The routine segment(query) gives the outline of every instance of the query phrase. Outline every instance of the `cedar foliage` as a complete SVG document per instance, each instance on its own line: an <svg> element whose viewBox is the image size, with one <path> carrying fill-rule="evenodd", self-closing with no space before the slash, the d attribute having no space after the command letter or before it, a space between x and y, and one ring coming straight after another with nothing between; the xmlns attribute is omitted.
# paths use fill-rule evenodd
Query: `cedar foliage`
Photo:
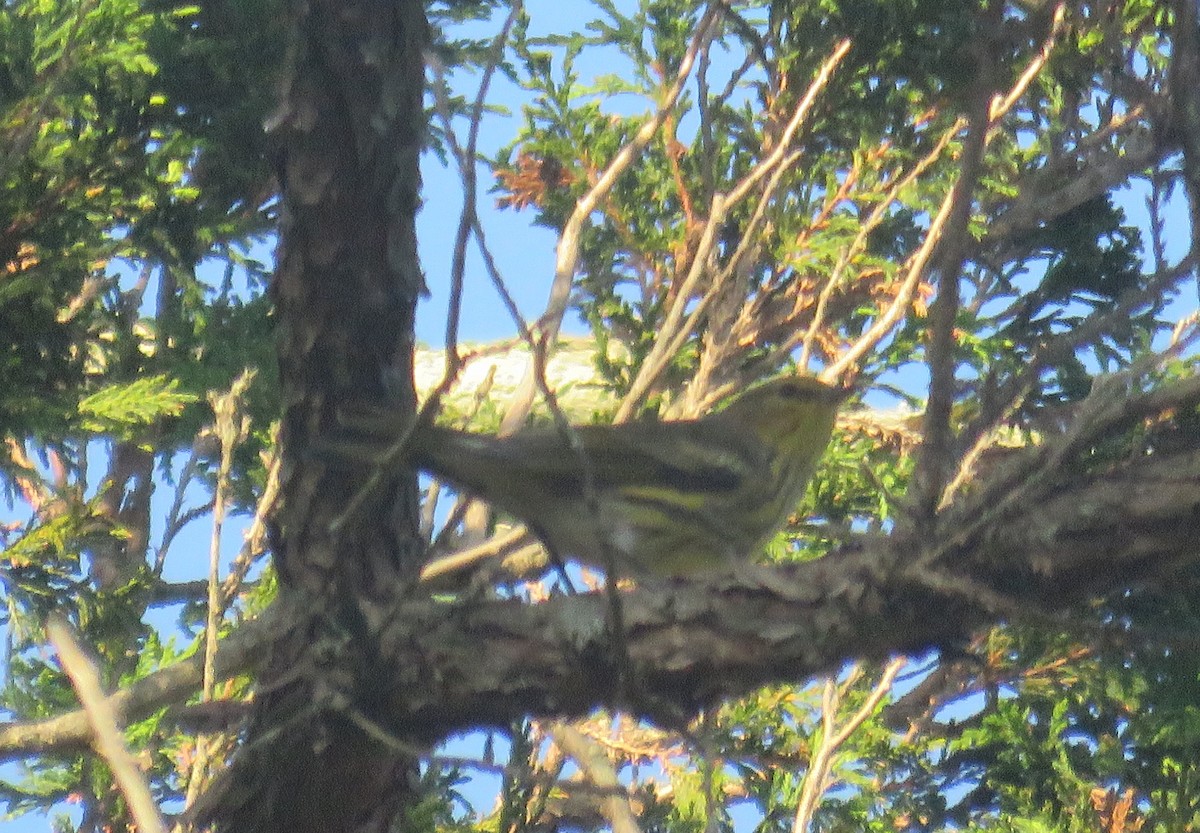
<svg viewBox="0 0 1200 833"><path fill-rule="evenodd" d="M1199 422L1194 396L1086 432L1106 374L1119 373L1130 397L1195 382L1193 353L1148 360L1169 341L1193 336L1200 164L1187 138L1200 135L1200 37L1189 1L946 3L935 0L831 0L698 6L685 0L596 1L578 30L547 31L534 9L462 1L430 6L433 47L451 86L428 91L430 164L458 165L472 118L505 137L481 151L491 199L568 240L578 233L569 304L542 320L553 335L564 315L591 334L594 388L584 420L695 414L749 383L795 366L851 374L872 405L906 403L915 414L849 414L805 503L767 552L772 563L817 560L858 533L920 537L938 524L920 509L931 481L971 498L1011 468L1034 473L1010 492L1045 504L1151 459L1192 460ZM11 728L73 709L74 692L44 645L43 617L65 611L97 657L107 686L119 690L203 651L206 587L166 578L204 560L181 530L210 514L214 498L248 518L268 490L280 398L262 244L276 233L278 194L262 124L269 122L294 10L275 0L17 2L0 6L0 471L9 504L0 574L9 644L4 705ZM549 714L479 715L490 731L478 761L431 759L407 787L401 824L425 831L622 827L627 818L602 789L608 766L632 785L616 797L647 832L737 829L1072 831L1191 830L1200 825L1195 558L1161 573L1112 565L1112 582L1068 610L989 608L989 625L898 665L850 656L825 679L787 680L692 715L685 704L644 704L659 724L603 710L570 725ZM196 706L199 689L146 710L125 734L166 813L201 793L237 746L242 707ZM63 814L64 801L82 805L82 829L129 829L133 821L105 763L79 741L2 746L27 771L0 789L9 813ZM221 638L269 605L277 586L261 536L248 546L222 603ZM442 419L491 431L511 412L506 399L483 392ZM1040 566L1016 559L972 576L1001 595L1037 584ZM499 93L474 109L475 84L492 69L522 92L519 116L508 117ZM464 778L500 768L499 800L467 806ZM1057 469L1022 468L1040 446L1082 435ZM628 146L638 153L577 224L573 215ZM935 246L929 232L966 176L970 209L948 218ZM220 701L242 702L256 679L252 669L217 686ZM691 57L685 84L647 137L639 137ZM924 381L940 359L954 370L940 400ZM939 408L944 410L942 457L923 456ZM218 400L247 366L259 372L239 397ZM467 537L458 523L440 536L444 550ZM446 275L426 276L433 293L451 292ZM958 287L958 302L938 315L947 285ZM233 409L232 421L214 421L220 401Z"/></svg>

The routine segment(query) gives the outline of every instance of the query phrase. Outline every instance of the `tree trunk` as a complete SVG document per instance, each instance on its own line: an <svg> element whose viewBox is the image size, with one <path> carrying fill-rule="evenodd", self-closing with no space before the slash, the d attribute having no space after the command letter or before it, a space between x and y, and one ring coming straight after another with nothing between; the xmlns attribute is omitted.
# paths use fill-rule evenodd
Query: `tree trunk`
<svg viewBox="0 0 1200 833"><path fill-rule="evenodd" d="M392 744L387 720L374 696L379 663L377 633L382 611L392 609L412 583L418 564L416 475L403 471L375 487L352 515L346 511L364 484L363 473L331 470L304 453L313 440L335 423L337 406L349 402L379 402L412 413L415 403L412 375L413 316L422 281L416 250L415 223L419 186L418 162L424 133L422 52L428 32L423 7L416 0L312 0L294 3L289 62L283 74L279 108L270 123L282 193L282 234L273 286L283 401L283 473L281 505L274 516L273 544L283 615L263 675L246 742L232 766L196 807L196 821L217 823L223 832L384 831L405 799L412 762L400 737Z"/></svg>

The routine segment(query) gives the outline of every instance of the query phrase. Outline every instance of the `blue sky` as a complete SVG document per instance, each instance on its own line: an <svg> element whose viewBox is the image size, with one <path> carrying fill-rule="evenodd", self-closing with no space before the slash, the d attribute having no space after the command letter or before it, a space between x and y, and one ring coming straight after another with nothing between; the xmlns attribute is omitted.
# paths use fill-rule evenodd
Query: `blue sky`
<svg viewBox="0 0 1200 833"><path fill-rule="evenodd" d="M482 165L479 169L478 207L492 249L511 292L528 320L537 317L543 309L553 273L555 237L550 231L531 225L532 212L497 211L488 192L492 179ZM421 255L431 296L421 301L417 321L417 336L421 343L440 348L444 335L451 250L462 198L457 171L442 166L432 155L426 155L423 164L425 205L417 221ZM467 341L486 341L513 336L516 329L498 301L473 244L467 265L461 338ZM479 149L488 155L510 140L520 125L520 108L524 93L499 76L494 79L493 99L513 109L510 117L488 116ZM210 527L202 522L194 524L174 545L177 555L170 563L168 579L178 580L204 576ZM581 4L537 0L527 4L534 21L533 31L558 32L580 25L579 9L592 9ZM466 789L467 796L481 812L490 809L498 779L492 776L483 776ZM244 519L234 517L227 522L223 538L226 567L240 545ZM1118 199L1135 223L1145 222L1145 192L1130 189ZM446 747L451 755L479 755L483 735L475 734L452 740ZM0 831L46 830L46 820L32 817L0 825ZM1179 249L1187 235L1181 201L1171 208L1172 223L1180 223ZM155 516L160 525L171 495L168 488L158 489ZM586 332L570 312L563 326L567 333ZM473 81L463 76L460 90L471 93ZM1194 297L1180 302L1189 308L1196 306ZM497 752L501 758L507 744L498 743ZM612 66L596 67L596 71L613 71ZM1178 258L1180 251L1167 252L1170 259ZM158 540L161 529L151 539Z"/></svg>

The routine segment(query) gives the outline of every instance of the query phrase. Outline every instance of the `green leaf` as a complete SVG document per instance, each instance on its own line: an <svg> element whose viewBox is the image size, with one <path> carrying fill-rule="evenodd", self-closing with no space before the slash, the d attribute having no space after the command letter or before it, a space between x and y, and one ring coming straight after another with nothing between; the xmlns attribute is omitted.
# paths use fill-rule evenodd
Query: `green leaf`
<svg viewBox="0 0 1200 833"><path fill-rule="evenodd" d="M78 406L83 430L96 433L113 433L129 437L133 429L147 425L162 417L179 415L187 404L197 401L195 394L179 391L179 381L162 375L107 386L82 400Z"/></svg>

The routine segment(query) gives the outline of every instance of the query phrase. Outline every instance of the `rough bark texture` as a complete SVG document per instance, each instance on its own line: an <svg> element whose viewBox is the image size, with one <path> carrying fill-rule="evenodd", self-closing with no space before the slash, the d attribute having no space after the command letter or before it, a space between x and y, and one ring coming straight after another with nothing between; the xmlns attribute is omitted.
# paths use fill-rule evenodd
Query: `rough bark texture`
<svg viewBox="0 0 1200 833"><path fill-rule="evenodd" d="M610 601L601 595L553 599L540 605L473 599L452 606L410 592L418 567L416 477L404 472L377 486L352 518L346 512L362 485L360 472L327 469L304 450L333 425L341 403L386 401L395 409L414 410L412 351L413 310L421 285L414 230L423 124L421 51L427 34L422 6L414 0L297 0L291 58L272 128L284 201L279 265L274 284L283 397L284 470L273 544L281 585L247 737L231 769L200 803L195 818L229 832L388 831L408 798L413 753L457 730L508 723L524 714L570 717L606 704L672 724L685 722L701 707L767 683L808 678L847 660L957 644L988 623L1025 616L1051 622L1060 611L1159 577L1198 559L1195 530L1200 527L1200 456L1194 438L1100 465L1090 453L1095 444L1177 404L1196 405L1200 382L1187 380L1168 398L1143 397L1131 406L1099 397L1083 419L1044 447L1025 449L967 489L925 539L867 538L815 562L777 571L762 586L731 580L646 588L622 595L622 648L610 637ZM87 731L57 726L56 747L84 741ZM149 706L149 698L129 704L128 717Z"/></svg>
<svg viewBox="0 0 1200 833"><path fill-rule="evenodd" d="M502 725L523 714L578 716L602 705L624 708L668 724L694 716L695 709L778 682L800 681L835 668L850 658L876 658L964 644L978 629L1008 618L1071 630L1092 600L1142 585L1172 586L1183 569L1200 562L1200 450L1144 457L1041 500L1034 489L1029 498L991 516L964 540L947 548L937 565L914 567L912 549L889 537L866 538L814 562L777 570L765 588L737 581L630 592L622 598L628 656L615 658L605 625L606 601L597 595L555 599L532 607L504 600L452 608L427 602L407 604L393 612L384 633L384 651L390 658L385 686L393 717L405 737L433 740L474 725Z"/></svg>
<svg viewBox="0 0 1200 833"><path fill-rule="evenodd" d="M597 594L555 599L536 605L477 599L449 605L415 595L373 608L368 621L376 665L360 682L371 696L339 704L311 667L321 659L298 652L289 635L315 629L303 595L288 590L266 619L243 627L220 653L223 675L260 664L266 643L275 647L257 726L289 692L328 697L322 710L298 710L272 734L253 734L235 773L248 780L234 794L246 803L238 817L272 830L253 811L312 830L300 812L311 812L297 778L316 762L331 767L337 759L314 754L314 725L328 733L329 748L386 763L387 738L417 746L466 728L507 724L525 714L570 717L603 705L622 707L669 724L687 719L698 707L775 682L806 679L846 661L962 644L981 628L1007 618L1067 629L1096 619L1088 604L1132 587L1187 592L1200 564L1200 437L1187 425L1157 425L1133 453L1097 462L1086 435L1142 421L1146 415L1200 402L1200 378L1193 377L1132 400L1118 398L1081 416L1063 435L1014 451L988 466L947 513L940 539L916 544L885 536L861 538L817 561L773 570L760 585L743 581L677 582L622 594L626 651L617 656L607 628L608 600ZM86 717L80 712L0 732L0 758L24 752L82 748L91 736ZM199 682L196 662L162 671L113 698L127 720L148 715ZM323 822L346 830L337 820L359 800L359 819L372 818L368 792L353 782L314 795L328 802ZM375 746L362 738L368 718L378 730ZM390 809L394 794L373 796ZM281 672L299 655L293 676Z"/></svg>
<svg viewBox="0 0 1200 833"><path fill-rule="evenodd" d="M373 490L370 500L350 519L344 515L363 478L327 469L303 452L335 419L339 403L387 401L392 408L413 411L412 334L415 303L422 286L414 228L419 186L418 161L424 132L422 51L428 27L418 0L311 0L293 5L294 31L278 109L270 125L283 197L281 246L273 286L283 398L283 499L274 519L274 556L281 583L279 604L290 613L270 649L245 745L231 768L198 807L198 817L230 832L386 830L403 800L411 761L361 728L378 722L379 611L393 608L416 572L416 476L407 472Z"/></svg>

